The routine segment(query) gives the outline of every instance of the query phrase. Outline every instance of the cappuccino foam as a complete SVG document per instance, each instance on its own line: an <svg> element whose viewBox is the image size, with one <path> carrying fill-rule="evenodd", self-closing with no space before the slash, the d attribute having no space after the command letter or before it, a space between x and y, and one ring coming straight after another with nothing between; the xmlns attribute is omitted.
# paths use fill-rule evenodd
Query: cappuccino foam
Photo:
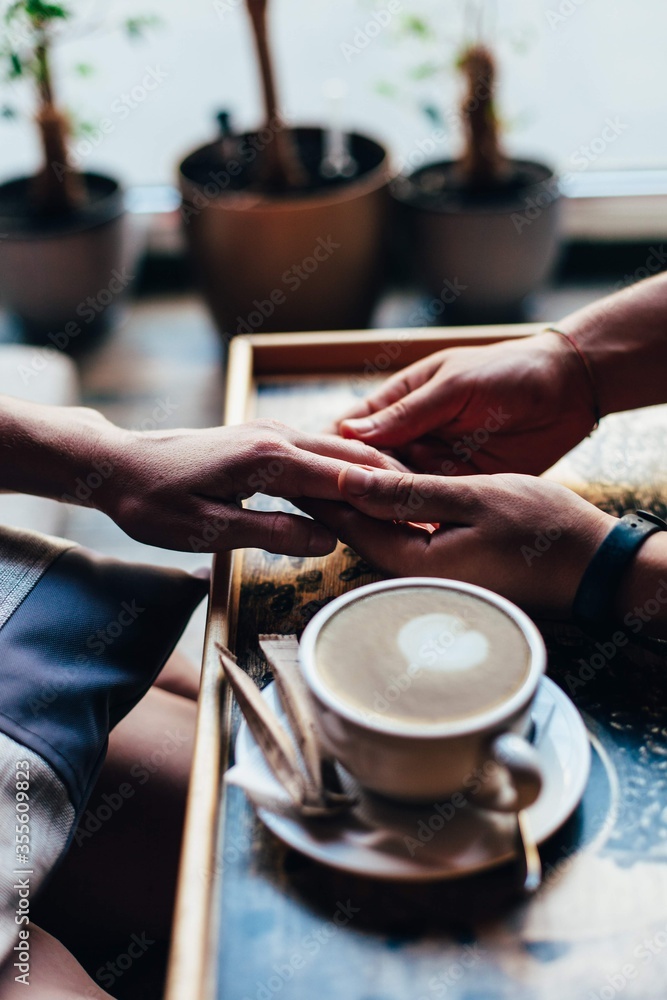
<svg viewBox="0 0 667 1000"><path fill-rule="evenodd" d="M315 662L322 681L336 697L363 716L408 725L431 725L481 714L503 702L522 686L529 673L531 652L523 632L509 615L476 595L434 587L398 587L373 593L341 608L322 627L315 646Z"/></svg>

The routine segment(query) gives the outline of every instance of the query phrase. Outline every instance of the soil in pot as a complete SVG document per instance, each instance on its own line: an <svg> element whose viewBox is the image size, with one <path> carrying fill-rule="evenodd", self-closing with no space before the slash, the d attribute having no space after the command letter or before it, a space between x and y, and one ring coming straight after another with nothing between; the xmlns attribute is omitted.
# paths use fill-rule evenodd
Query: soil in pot
<svg viewBox="0 0 667 1000"><path fill-rule="evenodd" d="M556 177L548 167L531 161L509 160L507 173L494 186L472 187L464 181L458 162L448 161L426 165L407 178L399 178L392 186L392 194L397 203L397 228L408 251L406 262L418 284L436 298L442 297L445 307L444 312L449 322L504 322L524 319L526 297L542 283L552 268L557 255L560 200Z"/></svg>
<svg viewBox="0 0 667 1000"><path fill-rule="evenodd" d="M385 150L372 139L359 135L350 136L350 153L357 167L352 177L323 176L321 168L325 152L324 131L318 128L297 128L290 133L299 153L302 175L298 188L278 191L265 183L263 152L276 135L269 130L227 137L193 152L181 165L182 214L196 272L219 328L225 335L254 332L347 328L366 325L376 298L381 271L387 204L388 160Z"/></svg>
<svg viewBox="0 0 667 1000"><path fill-rule="evenodd" d="M6 309L26 340L73 352L80 351L109 327L118 304L132 277L124 263L125 225L123 192L115 180L101 175L87 174L83 177L88 197L75 211L49 214L35 212L30 197L31 178L20 178L0 185L0 231L6 235L0 242L0 303Z"/></svg>

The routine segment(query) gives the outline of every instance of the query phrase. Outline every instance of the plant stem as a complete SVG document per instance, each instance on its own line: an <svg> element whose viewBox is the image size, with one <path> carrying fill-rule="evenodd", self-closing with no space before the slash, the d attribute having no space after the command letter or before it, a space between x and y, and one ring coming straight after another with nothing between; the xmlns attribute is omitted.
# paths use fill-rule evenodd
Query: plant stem
<svg viewBox="0 0 667 1000"><path fill-rule="evenodd" d="M36 119L42 141L43 164L33 183L33 201L40 214L58 214L75 210L84 200L84 188L81 176L70 165L67 147L70 128L66 115L57 108L54 99L52 80L50 69L48 40L42 34L42 39L35 49L39 103Z"/></svg>
<svg viewBox="0 0 667 1000"><path fill-rule="evenodd" d="M507 169L507 161L500 147L498 122L494 108L495 79L496 73L494 56L486 47L480 44L475 44L467 48L459 62L459 66L466 79L466 92L461 107L461 112L465 135L465 147L461 162L461 166L467 185L476 189L493 187L500 181Z"/></svg>
<svg viewBox="0 0 667 1000"><path fill-rule="evenodd" d="M306 178L293 137L283 121L279 111L272 56L267 25L267 12L268 0L245 0L251 22L261 77L265 111L266 126L275 137L265 146L265 182L271 189L286 190L303 186Z"/></svg>

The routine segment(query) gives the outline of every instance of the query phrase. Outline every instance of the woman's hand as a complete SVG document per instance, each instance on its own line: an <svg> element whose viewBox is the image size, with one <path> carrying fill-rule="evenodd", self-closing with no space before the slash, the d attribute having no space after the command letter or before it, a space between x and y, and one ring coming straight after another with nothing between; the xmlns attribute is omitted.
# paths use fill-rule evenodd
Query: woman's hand
<svg viewBox="0 0 667 1000"><path fill-rule="evenodd" d="M369 562L391 576L427 576L451 578L480 585L497 592L533 612L555 616L568 615L584 571L598 546L617 521L559 484L521 475L505 474L458 479L349 468L340 472L340 490L347 503L308 502L303 506ZM437 527L433 532L394 521L432 522Z"/></svg>
<svg viewBox="0 0 667 1000"><path fill-rule="evenodd" d="M576 349L556 333L544 333L538 336L479 347L459 347L442 350L394 375L382 387L339 421L337 429L344 438L356 438L381 449L390 449L417 471L453 476L476 473L521 472L535 475L543 472L591 431L596 418L591 384Z"/></svg>
<svg viewBox="0 0 667 1000"><path fill-rule="evenodd" d="M252 546L287 555L322 556L335 548L336 535L310 519L290 513L244 509L241 502L259 492L275 497L341 499L337 479L349 462L395 469L392 461L364 444L335 437L307 435L273 421L260 420L234 427L135 433L100 423L101 434L89 457L97 485L85 501L104 511L130 535L143 542L166 548L210 552ZM83 469L78 478L85 484L88 478Z"/></svg>

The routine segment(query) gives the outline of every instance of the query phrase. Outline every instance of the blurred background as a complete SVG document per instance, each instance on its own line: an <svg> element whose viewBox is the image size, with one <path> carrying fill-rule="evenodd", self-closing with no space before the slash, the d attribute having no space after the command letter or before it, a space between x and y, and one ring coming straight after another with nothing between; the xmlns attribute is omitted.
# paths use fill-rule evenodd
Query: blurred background
<svg viewBox="0 0 667 1000"><path fill-rule="evenodd" d="M490 35L499 63L499 96L507 148L512 154L539 158L566 174L565 192L586 203L566 208L565 234L581 238L630 239L659 236L667 220L667 134L661 71L667 27L667 7L659 0L644 0L631 6L621 0L499 0L494 6ZM97 27L63 37L54 54L62 100L88 128L74 140L73 156L81 168L115 174L132 191L131 207L146 211L168 210L178 162L193 147L215 135L215 113L229 109L237 129L256 127L261 117L260 91L248 21L242 0L169 0L155 5L117 0L112 5L83 0L73 6ZM455 109L459 87L452 66L464 36L464 5L451 0L403 0L390 22L360 48L360 35L376 11L388 5L367 0L275 0L270 14L282 107L296 122L319 122L327 117L326 81L340 77L347 91L341 102L344 124L387 142L399 167L416 152L437 127L423 108ZM37 136L20 122L4 118L0 123L0 180L34 169L38 159ZM157 15L160 23L135 44L127 44L110 22L143 13ZM620 122L624 129L600 153L581 154L601 133L608 118ZM159 84L140 101L124 100L152 68L159 73ZM424 18L436 36L424 40L404 28L410 16ZM434 156L455 152L461 140L456 129L449 129L445 140L436 144ZM30 113L29 87L14 87L10 104ZM102 119L110 119L114 128L100 138L94 131ZM419 74L430 62L441 68L433 76ZM614 198L600 207L587 201ZM76 68L86 65L91 71L80 76ZM178 243L177 225L168 244ZM628 209L627 197L640 198Z"/></svg>

